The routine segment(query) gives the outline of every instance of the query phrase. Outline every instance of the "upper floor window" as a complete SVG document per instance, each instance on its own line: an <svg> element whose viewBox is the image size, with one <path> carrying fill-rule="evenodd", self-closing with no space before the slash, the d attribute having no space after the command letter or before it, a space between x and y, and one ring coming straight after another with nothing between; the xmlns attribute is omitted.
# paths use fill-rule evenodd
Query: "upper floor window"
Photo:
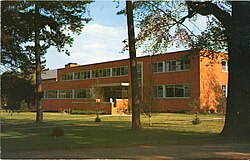
<svg viewBox="0 0 250 161"><path fill-rule="evenodd" d="M119 67L110 68L98 69L85 71L81 71L72 73L66 73L62 74L62 78L61 79L62 81L75 80L81 80L95 78L102 78L116 76L127 76L128 74L128 66L123 66Z"/></svg>
<svg viewBox="0 0 250 161"><path fill-rule="evenodd" d="M228 61L224 60L222 60L222 71L224 72L228 72Z"/></svg>
<svg viewBox="0 0 250 161"><path fill-rule="evenodd" d="M156 72L163 72L163 63L165 62L155 62L157 63L153 63L153 71Z"/></svg>
<svg viewBox="0 0 250 161"><path fill-rule="evenodd" d="M153 63L153 71L156 72L161 72L178 71L186 70L190 69L190 60L188 59L183 59L181 60L174 60L162 62L157 62Z"/></svg>
<svg viewBox="0 0 250 161"><path fill-rule="evenodd" d="M124 76L128 75L128 67L126 66L121 66L123 67L118 67L112 68L112 76Z"/></svg>
<svg viewBox="0 0 250 161"><path fill-rule="evenodd" d="M62 80L64 81L73 80L73 73L66 73L62 74Z"/></svg>

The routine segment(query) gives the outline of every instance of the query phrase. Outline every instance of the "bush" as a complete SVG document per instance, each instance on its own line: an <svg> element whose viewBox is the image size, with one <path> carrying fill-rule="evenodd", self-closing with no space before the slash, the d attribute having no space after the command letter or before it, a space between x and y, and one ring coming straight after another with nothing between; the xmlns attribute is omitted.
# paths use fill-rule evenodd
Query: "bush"
<svg viewBox="0 0 250 161"><path fill-rule="evenodd" d="M101 119L98 115L95 119L95 122L101 122Z"/></svg>
<svg viewBox="0 0 250 161"><path fill-rule="evenodd" d="M210 114L211 113L215 113L215 109L209 109Z"/></svg>
<svg viewBox="0 0 250 161"><path fill-rule="evenodd" d="M194 120L190 121L195 125L202 123L201 122L198 116L196 115Z"/></svg>

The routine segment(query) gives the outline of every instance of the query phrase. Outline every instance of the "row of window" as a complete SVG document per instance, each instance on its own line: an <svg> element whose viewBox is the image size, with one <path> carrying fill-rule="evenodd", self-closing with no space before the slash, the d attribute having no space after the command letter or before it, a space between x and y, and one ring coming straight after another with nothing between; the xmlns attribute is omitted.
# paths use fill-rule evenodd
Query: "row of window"
<svg viewBox="0 0 250 161"><path fill-rule="evenodd" d="M62 74L62 81L77 80L91 79L96 78L114 77L119 76L127 76L128 74L128 66L120 66L122 67L107 68L103 69L91 70L78 72L70 73L66 73Z"/></svg>
<svg viewBox="0 0 250 161"><path fill-rule="evenodd" d="M92 93L90 88L85 88L83 89L66 90L57 90L45 91L44 94L44 98L46 99L50 99L48 98L53 99L51 98L55 99L59 99L72 98L77 98L75 99L82 98L90 98L92 97Z"/></svg>
<svg viewBox="0 0 250 161"><path fill-rule="evenodd" d="M188 59L184 59L180 60L176 60L168 61L157 62L153 63L153 72L162 72L179 71L186 70L190 69L190 60Z"/></svg>
<svg viewBox="0 0 250 161"><path fill-rule="evenodd" d="M154 97L161 98L172 98L185 97L189 97L191 96L190 85L191 84L178 84L174 85L163 85L155 86L154 89Z"/></svg>

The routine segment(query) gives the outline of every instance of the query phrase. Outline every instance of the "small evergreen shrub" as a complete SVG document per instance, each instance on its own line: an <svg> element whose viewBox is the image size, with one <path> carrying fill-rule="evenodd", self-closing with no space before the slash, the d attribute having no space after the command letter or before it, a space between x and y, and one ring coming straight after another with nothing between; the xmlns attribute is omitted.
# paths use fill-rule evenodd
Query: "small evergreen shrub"
<svg viewBox="0 0 250 161"><path fill-rule="evenodd" d="M201 123L201 122L198 116L196 115L195 119L191 121L192 123L192 124L196 125Z"/></svg>
<svg viewBox="0 0 250 161"><path fill-rule="evenodd" d="M95 119L95 122L101 122L101 119L98 115Z"/></svg>

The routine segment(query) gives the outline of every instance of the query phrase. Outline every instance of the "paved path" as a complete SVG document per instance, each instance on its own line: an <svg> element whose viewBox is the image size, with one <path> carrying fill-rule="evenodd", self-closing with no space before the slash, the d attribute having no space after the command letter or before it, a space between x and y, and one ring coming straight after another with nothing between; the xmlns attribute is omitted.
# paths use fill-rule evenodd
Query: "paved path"
<svg viewBox="0 0 250 161"><path fill-rule="evenodd" d="M2 150L2 158L13 159L141 159L145 160L152 159L156 160L163 159L172 159L170 160L179 159L190 159L194 160L199 159L211 159L215 160L220 159L234 159L241 160L239 159L250 160L250 144L227 144L223 145L221 144L215 145L187 145L165 146L147 146L125 147L90 148L70 149L54 150L32 151L23 151L6 153Z"/></svg>

